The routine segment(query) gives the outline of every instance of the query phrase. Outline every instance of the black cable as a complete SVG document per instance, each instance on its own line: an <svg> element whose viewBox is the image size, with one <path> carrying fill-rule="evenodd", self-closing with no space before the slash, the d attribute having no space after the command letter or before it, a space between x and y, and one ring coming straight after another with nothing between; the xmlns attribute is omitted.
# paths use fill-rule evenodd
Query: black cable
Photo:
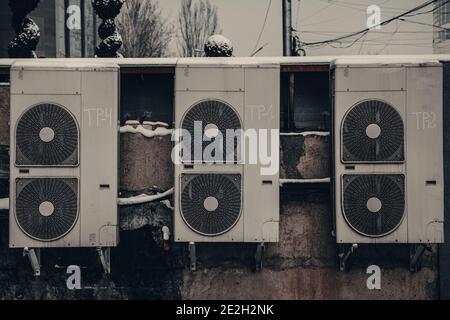
<svg viewBox="0 0 450 320"><path fill-rule="evenodd" d="M420 15L425 14L433 13L434 12L440 8L444 6L448 3L450 2L448 1L447 1L443 3L436 7L435 7L432 9L428 11L422 12L417 13L413 15L407 15L407 17L411 17Z"/></svg>
<svg viewBox="0 0 450 320"><path fill-rule="evenodd" d="M411 20L407 20L403 18L399 18L398 20L405 22L411 23L418 24L426 26L428 26L444 30L450 30L449 28L444 28L444 27L432 24L423 23L418 21ZM450 3L450 0L449 1Z"/></svg>
<svg viewBox="0 0 450 320"><path fill-rule="evenodd" d="M328 40L315 42L303 42L302 44L305 46L310 46L322 44L327 44L352 37L362 34L363 34L363 36L373 28L375 27L382 26L388 24L393 21L397 20L412 13L422 9L430 5L435 3L440 0L432 0L424 3L412 9L411 9L404 13L391 18L373 26L374 27L364 29L357 32L352 33L348 35ZM450 2L450 0L446 0L445 4L449 2ZM358 39L362 38L362 36Z"/></svg>
<svg viewBox="0 0 450 320"><path fill-rule="evenodd" d="M260 32L258 38L257 42L253 50L252 51L251 55L255 55L254 54L257 49L261 39L263 33L267 22L269 12L271 7L272 1L273 0L269 0L269 3L266 12L265 18Z"/></svg>

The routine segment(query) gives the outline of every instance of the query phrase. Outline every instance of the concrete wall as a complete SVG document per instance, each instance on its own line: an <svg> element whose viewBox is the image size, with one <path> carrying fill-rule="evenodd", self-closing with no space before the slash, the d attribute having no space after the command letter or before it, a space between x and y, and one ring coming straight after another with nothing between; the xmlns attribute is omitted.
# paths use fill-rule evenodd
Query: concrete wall
<svg viewBox="0 0 450 320"><path fill-rule="evenodd" d="M161 229L163 225L171 226L173 221L172 212L163 204L150 204L122 207L120 211L121 245L112 251L112 274L110 278L102 275L98 258L93 249L75 249L45 250L42 257L43 267L42 276L39 280L33 277L28 263L19 250L8 250L8 212L0 212L0 299L243 299L439 299L439 266L436 246L426 253L421 271L411 274L408 269L409 247L398 245L360 246L353 258L352 268L347 272L339 272L337 266L337 250L332 233L333 218L330 208L330 185L324 184L298 188L286 187L282 190L280 230L280 243L269 245L264 255L264 269L260 272L253 272L254 244L199 244L197 249L198 271L193 273L187 270L187 245L172 245L169 253L163 250ZM170 149L170 141L162 139L157 141L132 134L122 134L122 160L127 166L120 169L123 193L152 187L160 178L166 185L171 181L158 176L143 179L133 172L133 178L128 177L130 170L147 174L157 170L170 176L170 158L164 150ZM322 178L329 175L329 137L317 136L283 138L281 145L282 165L281 171L284 178ZM68 291L65 285L65 266L76 264L82 267L82 291ZM374 263L382 268L381 290L370 291L366 287L366 268ZM165 154L165 158L152 158L157 154ZM149 165L150 159L155 159L155 166Z"/></svg>

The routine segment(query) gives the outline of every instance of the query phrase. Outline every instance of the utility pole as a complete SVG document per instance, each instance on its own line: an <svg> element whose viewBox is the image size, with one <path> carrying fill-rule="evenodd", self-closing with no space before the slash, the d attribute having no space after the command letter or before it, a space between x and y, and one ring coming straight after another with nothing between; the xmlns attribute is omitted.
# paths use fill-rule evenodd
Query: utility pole
<svg viewBox="0 0 450 320"><path fill-rule="evenodd" d="M292 54L292 34L291 36L292 30L292 5L291 0L282 0L283 24L283 55L286 56L291 56Z"/></svg>

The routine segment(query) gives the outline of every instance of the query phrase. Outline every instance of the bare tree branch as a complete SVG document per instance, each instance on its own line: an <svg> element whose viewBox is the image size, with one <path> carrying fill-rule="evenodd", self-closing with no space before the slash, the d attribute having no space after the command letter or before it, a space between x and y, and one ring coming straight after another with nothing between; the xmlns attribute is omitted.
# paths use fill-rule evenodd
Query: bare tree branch
<svg viewBox="0 0 450 320"><path fill-rule="evenodd" d="M117 27L123 38L123 45L121 52L127 57L160 57L167 56L169 52L169 45L175 30L169 23L167 18L162 17L162 13L158 1L152 0L127 0L118 19Z"/></svg>
<svg viewBox="0 0 450 320"><path fill-rule="evenodd" d="M196 56L196 51L202 51L205 43L209 36L220 33L218 20L217 7L211 4L209 0L182 0L181 6L178 19L179 25L179 31L180 35L178 43L178 48L180 56L189 57Z"/></svg>

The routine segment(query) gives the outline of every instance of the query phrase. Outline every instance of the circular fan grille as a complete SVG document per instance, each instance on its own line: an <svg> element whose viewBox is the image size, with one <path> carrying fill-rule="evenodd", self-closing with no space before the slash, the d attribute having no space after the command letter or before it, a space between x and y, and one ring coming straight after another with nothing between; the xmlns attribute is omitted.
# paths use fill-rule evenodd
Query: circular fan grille
<svg viewBox="0 0 450 320"><path fill-rule="evenodd" d="M384 102L377 100L368 100L360 103L353 107L347 115L343 123L343 161L368 162L400 162L404 160L404 125L400 114L391 106Z"/></svg>
<svg viewBox="0 0 450 320"><path fill-rule="evenodd" d="M394 231L400 224L404 215L405 206L404 175L345 175L343 180L344 184L344 216L351 227L356 231L366 236L375 237L381 237Z"/></svg>
<svg viewBox="0 0 450 320"><path fill-rule="evenodd" d="M62 107L52 104L41 104L33 107L24 113L20 119L17 126L16 135L17 155L16 159L18 165L42 165L46 166L59 165L76 165L78 162L77 156L78 140L78 130L74 119L69 112Z"/></svg>
<svg viewBox="0 0 450 320"><path fill-rule="evenodd" d="M241 176L237 174L228 175L218 174L205 174L201 175L182 175L181 213L188 226L196 232L203 235L212 236L223 234L232 228L237 222L240 216L241 208Z"/></svg>
<svg viewBox="0 0 450 320"><path fill-rule="evenodd" d="M223 140L223 154L220 158L224 161L228 159L234 159L235 162L240 160L239 158L240 139L237 139L233 136L226 134L228 130L236 130L241 129L241 123L238 116L232 107L220 101L214 100L206 100L194 105L186 114L182 123L182 129L187 130L191 136L191 146L190 159L188 154L183 154L183 160L186 162L204 162L208 159L198 159L199 155L194 155L194 143L197 143L194 134L195 122L201 122L201 132L202 136L198 138L203 140L203 134L208 135L207 129L212 126L222 134ZM203 155L203 150L212 142L206 141L202 141L202 157ZM212 158L216 156L213 151ZM233 146L232 148L228 146Z"/></svg>
<svg viewBox="0 0 450 320"><path fill-rule="evenodd" d="M78 213L77 186L77 179L58 179L22 179L18 180L17 185L18 194L16 199L15 210L17 223L24 232L31 237L40 241L50 241L59 239L68 233L72 228L76 222Z"/></svg>

